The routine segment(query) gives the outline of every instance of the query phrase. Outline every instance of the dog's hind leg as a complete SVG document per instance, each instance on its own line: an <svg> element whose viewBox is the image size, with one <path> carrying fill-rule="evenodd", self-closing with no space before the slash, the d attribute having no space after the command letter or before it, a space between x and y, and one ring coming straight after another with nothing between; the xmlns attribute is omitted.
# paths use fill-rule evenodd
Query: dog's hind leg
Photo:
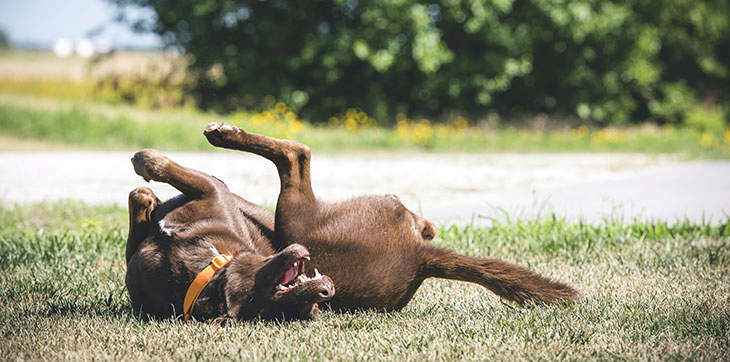
<svg viewBox="0 0 730 362"><path fill-rule="evenodd" d="M128 262L137 249L139 245L149 234L151 222L151 214L159 203L159 200L153 192L148 188L142 186L131 191L128 198L129 226L129 231L126 249L126 261Z"/></svg>
<svg viewBox="0 0 730 362"><path fill-rule="evenodd" d="M277 249L281 249L290 243L295 242L307 232L307 226L312 224L318 213L317 202L311 187L310 172L310 151L307 146L294 141L278 139L246 132L239 128L224 124L214 124L209 125L204 132L209 142L214 146L250 152L259 155L268 159L276 165L280 180L281 186L275 214L275 233L277 237Z"/></svg>
<svg viewBox="0 0 730 362"><path fill-rule="evenodd" d="M523 305L528 303L543 304L549 304L555 302L577 300L581 294L569 285L549 279L525 268L496 259L491 259L470 257L458 254L453 251L428 245L422 251L422 269L425 277L437 277L472 282L483 286L505 299Z"/></svg>
<svg viewBox="0 0 730 362"><path fill-rule="evenodd" d="M199 171L181 166L155 150L149 149L137 151L131 160L134 167L135 172L147 181L152 180L169 184L177 189L184 194L194 199L203 198L215 193L220 188L226 188L222 182L211 176Z"/></svg>

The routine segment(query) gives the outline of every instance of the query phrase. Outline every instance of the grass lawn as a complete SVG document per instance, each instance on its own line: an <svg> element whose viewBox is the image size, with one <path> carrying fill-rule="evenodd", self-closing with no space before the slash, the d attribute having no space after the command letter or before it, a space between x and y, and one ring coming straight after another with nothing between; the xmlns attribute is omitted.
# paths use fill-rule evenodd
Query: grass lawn
<svg viewBox="0 0 730 362"><path fill-rule="evenodd" d="M532 129L506 128L487 129L435 124L424 121L405 122L394 128L343 127L317 126L299 120L284 107L280 113L274 110L257 113L241 113L222 115L182 109L160 110L145 110L133 106L43 98L35 96L0 93L0 138L4 139L2 150L25 149L53 149L63 145L76 149L130 150L144 148L155 148L167 151L209 151L214 150L201 135L206 124L212 122L225 122L239 126L248 131L280 138L294 139L307 144L318 152L368 151L373 150L422 150L442 152L630 152L683 154L689 157L722 158L730 157L730 132L708 133L686 128L646 126L629 128L592 129L585 127L539 131ZM26 141L33 143L44 142L50 146L25 145Z"/></svg>
<svg viewBox="0 0 730 362"><path fill-rule="evenodd" d="M685 221L624 223L608 220L596 226L553 219L496 223L491 227L442 227L435 242L471 255L492 256L525 265L537 271L573 284L586 295L577 305L517 309L506 306L481 286L442 280L427 280L403 312L384 314L368 312L341 314L324 311L316 321L284 323L258 321L222 327L196 322L187 323L176 320L146 321L132 314L124 284L123 252L126 233L126 210L116 207L90 207L73 201L20 208L5 206L0 209L0 321L2 328L0 355L5 359L289 359L560 359L692 359L726 360L730 358L730 229L727 221L714 226Z"/></svg>

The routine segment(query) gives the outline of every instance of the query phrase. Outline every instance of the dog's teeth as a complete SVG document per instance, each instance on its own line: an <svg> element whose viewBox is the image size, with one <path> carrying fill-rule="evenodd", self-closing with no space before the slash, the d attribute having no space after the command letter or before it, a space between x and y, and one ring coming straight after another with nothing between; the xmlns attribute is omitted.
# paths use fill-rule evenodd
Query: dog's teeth
<svg viewBox="0 0 730 362"><path fill-rule="evenodd" d="M316 267L314 270L315 271L315 275L313 279L320 279L321 277L321 275L317 269Z"/></svg>
<svg viewBox="0 0 730 362"><path fill-rule="evenodd" d="M293 267L298 267L298 261L295 261L293 265Z"/></svg>
<svg viewBox="0 0 730 362"><path fill-rule="evenodd" d="M306 282L308 279L307 278L304 274L300 274L297 278L300 282Z"/></svg>
<svg viewBox="0 0 730 362"><path fill-rule="evenodd" d="M277 290L282 291L280 290L284 290L287 288L283 286L284 285L278 284L276 287Z"/></svg>
<svg viewBox="0 0 730 362"><path fill-rule="evenodd" d="M307 261L311 260L309 256L305 256L304 259L309 260Z"/></svg>

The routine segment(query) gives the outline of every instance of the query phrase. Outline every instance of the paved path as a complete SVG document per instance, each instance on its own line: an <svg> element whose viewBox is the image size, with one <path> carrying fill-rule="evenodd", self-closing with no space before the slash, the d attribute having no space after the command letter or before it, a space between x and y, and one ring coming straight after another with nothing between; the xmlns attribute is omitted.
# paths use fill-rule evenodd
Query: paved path
<svg viewBox="0 0 730 362"><path fill-rule="evenodd" d="M561 216L597 221L608 215L616 217L637 217L670 220L686 216L698 220L704 216L717 221L730 213L730 161L709 161L681 162L671 157L621 154L494 155L410 153L375 153L371 154L314 155L312 163L314 192L324 199L334 200L365 194L393 193L399 196L408 207L430 219L442 223L479 221L508 214L512 217L530 218L555 212ZM110 203L125 205L128 191L145 183L133 173L128 152L0 152L0 200L12 203L25 203L63 199L79 199L91 204ZM278 189L278 180L273 165L259 157L238 152L174 153L168 155L183 165L200 169L225 181L232 190L254 202L274 205ZM164 184L154 183L150 186L162 198L174 195L175 190Z"/></svg>

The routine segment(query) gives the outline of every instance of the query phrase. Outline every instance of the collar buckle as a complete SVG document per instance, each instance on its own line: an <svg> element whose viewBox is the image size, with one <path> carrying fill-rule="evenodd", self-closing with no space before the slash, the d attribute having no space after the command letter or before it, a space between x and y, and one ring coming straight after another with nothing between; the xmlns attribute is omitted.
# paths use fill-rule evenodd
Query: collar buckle
<svg viewBox="0 0 730 362"><path fill-rule="evenodd" d="M211 265L216 271L226 266L231 260L231 256L222 254L218 254L211 262Z"/></svg>

